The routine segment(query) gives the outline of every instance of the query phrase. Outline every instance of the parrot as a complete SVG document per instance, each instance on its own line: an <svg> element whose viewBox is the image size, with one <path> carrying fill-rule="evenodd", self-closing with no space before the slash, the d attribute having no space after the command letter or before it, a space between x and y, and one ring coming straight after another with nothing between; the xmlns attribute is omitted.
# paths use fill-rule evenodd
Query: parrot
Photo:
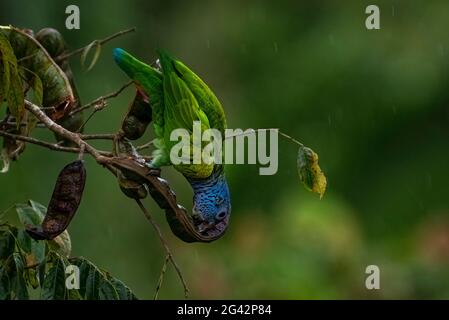
<svg viewBox="0 0 449 320"><path fill-rule="evenodd" d="M175 129L182 128L188 130L192 142L193 126L194 121L200 121L201 127L201 133L205 130L211 128L219 130L223 138L227 127L225 114L222 106L218 99L204 81L183 63L166 52L162 50L157 51L159 58L154 66L142 62L121 48L114 48L113 57L117 65L134 83L138 91L147 98L151 108L155 138L154 143L155 149L152 154L152 158L147 165L151 168L160 168L164 166L172 166L187 179L193 191L193 204L192 215L199 223L200 231L208 230L225 219L229 219L231 212L231 202L229 188L225 175L224 164L205 162L198 164L190 163L172 164L170 160L170 151L176 142L170 140L170 134ZM190 142L191 158L194 148L199 148Z"/></svg>

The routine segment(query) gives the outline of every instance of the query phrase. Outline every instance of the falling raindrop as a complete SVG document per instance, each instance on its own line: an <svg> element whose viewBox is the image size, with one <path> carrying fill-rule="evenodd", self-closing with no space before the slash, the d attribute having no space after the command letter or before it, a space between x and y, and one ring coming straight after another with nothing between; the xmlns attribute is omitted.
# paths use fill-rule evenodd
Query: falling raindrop
<svg viewBox="0 0 449 320"><path fill-rule="evenodd" d="M277 42L273 42L274 52L277 53L278 51L278 46Z"/></svg>
<svg viewBox="0 0 449 320"><path fill-rule="evenodd" d="M396 7L392 6L392 16L395 16L395 8Z"/></svg>
<svg viewBox="0 0 449 320"><path fill-rule="evenodd" d="M211 40L207 39L206 44L207 49L211 49L210 48L211 44L210 46L210 41Z"/></svg>

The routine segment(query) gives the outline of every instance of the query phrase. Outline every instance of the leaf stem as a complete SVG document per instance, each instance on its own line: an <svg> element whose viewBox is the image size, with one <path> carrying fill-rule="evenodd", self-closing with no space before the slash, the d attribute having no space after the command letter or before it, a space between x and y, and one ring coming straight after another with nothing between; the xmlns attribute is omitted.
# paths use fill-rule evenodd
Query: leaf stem
<svg viewBox="0 0 449 320"><path fill-rule="evenodd" d="M278 131L279 135L280 135L290 141L300 146L304 146L301 142L294 138L288 135L281 131L280 130L279 128L261 128L257 129L252 129L246 130L249 132L243 132L238 134L227 136L224 138L226 139L238 137L240 136L244 136L256 133L256 132L265 131L275 130Z"/></svg>
<svg viewBox="0 0 449 320"><path fill-rule="evenodd" d="M83 111L91 107L94 107L96 111L95 112L100 110L106 107L105 101L111 98L115 98L116 97L120 94L128 87L133 83L133 81L129 81L123 85L117 90L104 96L101 96L90 102L70 112L69 115L72 115Z"/></svg>

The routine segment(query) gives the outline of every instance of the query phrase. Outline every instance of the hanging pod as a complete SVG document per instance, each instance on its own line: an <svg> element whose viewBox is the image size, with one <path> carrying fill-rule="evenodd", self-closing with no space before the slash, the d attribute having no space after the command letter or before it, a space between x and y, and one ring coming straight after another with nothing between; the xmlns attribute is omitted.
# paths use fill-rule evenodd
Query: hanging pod
<svg viewBox="0 0 449 320"><path fill-rule="evenodd" d="M86 179L86 172L83 160L77 160L65 166L58 176L52 196L48 206L47 212L41 226L33 226L27 225L26 230L33 239L40 240L45 239L49 240L54 238L61 234L68 226L75 214L81 201Z"/></svg>

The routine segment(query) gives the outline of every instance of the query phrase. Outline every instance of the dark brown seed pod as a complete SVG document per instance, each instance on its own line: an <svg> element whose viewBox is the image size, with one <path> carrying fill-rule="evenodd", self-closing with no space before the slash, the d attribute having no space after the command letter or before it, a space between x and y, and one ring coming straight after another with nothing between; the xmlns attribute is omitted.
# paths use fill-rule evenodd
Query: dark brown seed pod
<svg viewBox="0 0 449 320"><path fill-rule="evenodd" d="M159 207L165 210L166 219L169 224L172 231L177 237L186 242L211 242L218 239L223 236L229 224L229 218L225 218L214 226L214 227L204 231L199 230L201 222L195 220L187 213L186 209L178 204L175 194L170 187L167 181L159 177L160 171L149 169L148 167L132 158L115 157L110 159L106 162L119 170L128 177L133 177L134 181L141 183L145 183L151 196L155 200Z"/></svg>
<svg viewBox="0 0 449 320"><path fill-rule="evenodd" d="M135 175L128 175L118 170L117 174L117 178L121 191L128 197L134 199L142 199L146 197L148 193L147 186L146 188L145 184L135 179ZM140 161L144 164L145 160L141 159L133 146L126 138L122 137L117 137L114 142L114 155L118 157L123 157L136 159L136 161Z"/></svg>
<svg viewBox="0 0 449 320"><path fill-rule="evenodd" d="M152 110L148 100L145 96L138 91L136 91L135 97L133 101L129 107L127 112L123 120L121 127L125 137L130 140L134 140L138 139L143 136L145 131L152 119Z"/></svg>
<svg viewBox="0 0 449 320"><path fill-rule="evenodd" d="M47 212L41 226L27 226L26 229L30 236L37 240L45 239L49 240L54 238L61 234L68 226L75 214L81 201L86 179L86 172L83 160L78 160L65 166L58 176L52 196L47 209Z"/></svg>

